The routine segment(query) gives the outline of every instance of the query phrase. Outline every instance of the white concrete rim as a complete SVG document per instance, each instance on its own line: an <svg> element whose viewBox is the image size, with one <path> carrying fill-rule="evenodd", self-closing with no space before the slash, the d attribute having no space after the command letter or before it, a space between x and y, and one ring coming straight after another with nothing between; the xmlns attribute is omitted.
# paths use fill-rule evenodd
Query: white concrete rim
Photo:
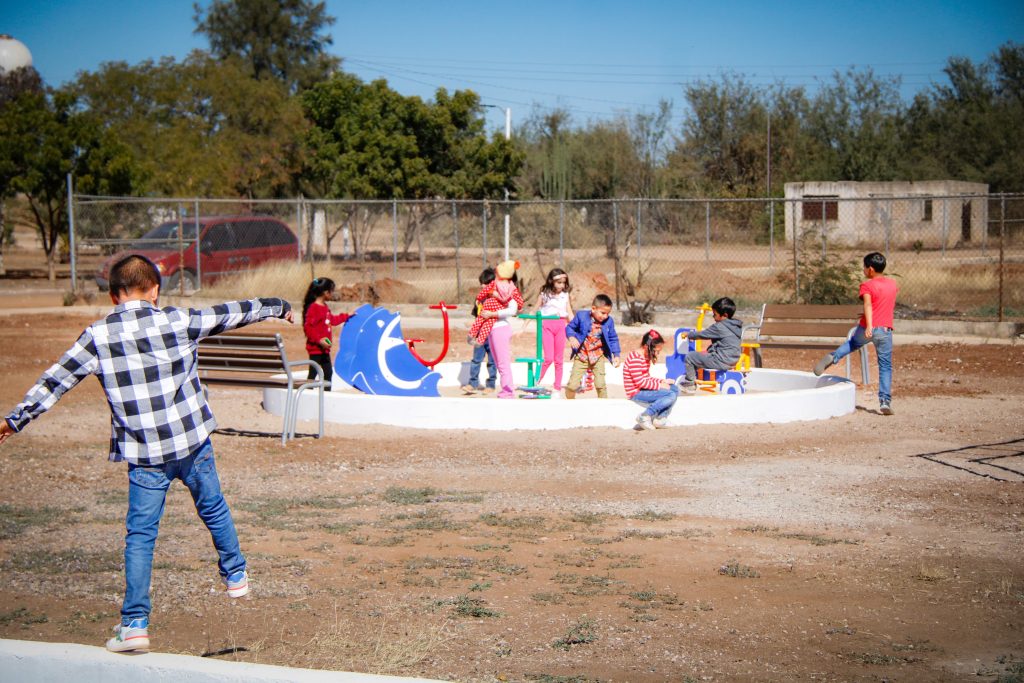
<svg viewBox="0 0 1024 683"><path fill-rule="evenodd" d="M599 399L588 397L570 401L560 398L545 400L500 400L492 397L405 397L375 396L335 391L325 395L325 422L352 425L383 425L421 429L520 431L601 427L632 428L643 407L625 398ZM829 375L817 377L810 373L791 370L755 369L748 376L749 393L741 395L714 395L703 393L680 396L668 420L667 425L782 423L826 419L853 413L856 408L856 387L852 381ZM465 363L440 364L437 369L442 375L441 386L458 386L466 373ZM273 415L283 415L286 389L264 389L263 407ZM317 396L312 392L304 392L297 412L299 420L317 420ZM608 367L608 385L621 384L621 371Z"/></svg>

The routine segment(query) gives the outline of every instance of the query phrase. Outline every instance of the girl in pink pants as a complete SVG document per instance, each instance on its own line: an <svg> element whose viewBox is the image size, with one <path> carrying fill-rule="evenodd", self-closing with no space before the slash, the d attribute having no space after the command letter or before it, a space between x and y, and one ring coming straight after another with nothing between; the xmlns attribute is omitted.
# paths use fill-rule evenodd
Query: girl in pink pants
<svg viewBox="0 0 1024 683"><path fill-rule="evenodd" d="M559 320L544 320L542 330L542 343L544 360L540 372L541 379L550 365L554 364L554 391L560 391L562 386L564 350L566 343L566 325L573 315L570 297L571 288L567 273L558 267L550 271L537 299L536 307L544 316L559 315Z"/></svg>

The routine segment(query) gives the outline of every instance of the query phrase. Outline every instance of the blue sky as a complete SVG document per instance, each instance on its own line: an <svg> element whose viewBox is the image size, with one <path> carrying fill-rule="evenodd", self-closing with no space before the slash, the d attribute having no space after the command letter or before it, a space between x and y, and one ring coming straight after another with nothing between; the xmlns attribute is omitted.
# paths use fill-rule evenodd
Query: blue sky
<svg viewBox="0 0 1024 683"><path fill-rule="evenodd" d="M755 86L780 81L813 89L837 70L871 67L879 75L900 75L906 98L943 80L942 69L950 56L964 56L980 63L1007 41L1024 42L1024 4L1021 0L844 2L770 1L699 2L660 0L519 1L515 2L327 0L328 11L335 19L331 52L344 58L343 69L368 80L383 77L399 92L430 99L437 87L476 90L487 104L511 108L514 124L536 108L565 107L577 123L612 117L623 111L652 110L660 99L672 101L675 122L684 114L684 84L699 79L716 79L724 73L742 74ZM0 0L0 29L28 45L36 67L49 84L58 85L109 60L134 63L163 56L183 57L192 49L206 47L203 38L195 35L190 0ZM487 114L495 128L504 120L496 109Z"/></svg>

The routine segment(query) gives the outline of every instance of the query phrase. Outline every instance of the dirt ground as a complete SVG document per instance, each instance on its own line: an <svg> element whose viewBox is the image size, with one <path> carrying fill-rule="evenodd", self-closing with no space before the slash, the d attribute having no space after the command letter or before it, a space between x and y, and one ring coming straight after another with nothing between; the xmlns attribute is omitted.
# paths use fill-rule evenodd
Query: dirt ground
<svg viewBox="0 0 1024 683"><path fill-rule="evenodd" d="M507 434L467 429L455 433L332 425L325 439L301 438L284 448L272 433L278 420L260 410L260 392L214 388L210 401L225 431L213 436L221 479L234 513L255 588L248 598L230 602L219 585L213 551L183 486L172 488L156 551L151 635L155 650L263 663L410 675L462 681L1024 681L1024 353L1021 345L897 345L893 418L878 415L874 387L860 388L856 413L824 422L679 428L640 433L614 428ZM127 485L124 465L105 462L110 419L97 381L86 381L0 451L0 636L101 645L117 618L123 584L122 555ZM0 407L7 411L92 319L69 308L67 312L0 317ZM817 354L778 350L765 357L771 367L809 368ZM282 327L295 356L302 355L300 329ZM436 343L437 330L404 330Z"/></svg>

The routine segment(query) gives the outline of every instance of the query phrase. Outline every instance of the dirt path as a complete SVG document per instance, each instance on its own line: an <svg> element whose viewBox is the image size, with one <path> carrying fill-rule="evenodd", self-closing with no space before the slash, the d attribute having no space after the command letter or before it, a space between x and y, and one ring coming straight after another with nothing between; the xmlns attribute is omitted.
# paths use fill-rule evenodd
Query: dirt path
<svg viewBox="0 0 1024 683"><path fill-rule="evenodd" d="M902 681L1021 680L1024 670L1024 354L1019 346L944 345L901 346L896 352L895 417L879 417L871 388L859 392L857 413L826 422L684 428L638 434L616 428L502 435L468 429L455 433L330 425L325 440L301 439L282 449L274 437L218 434L213 438L222 477L256 586L251 598L229 603L220 590L208 540L181 486L170 496L156 555L152 638L159 650L279 664L396 673L466 681L898 680ZM90 380L67 395L54 410L0 448L0 636L100 644L117 617L123 581L121 558L126 491L124 465L104 462L109 423L98 385ZM5 318L0 329L0 405L7 409L91 320L73 313ZM216 390L211 403L224 428L271 432L277 423L259 408L259 392ZM813 355L779 351L767 360L774 367L809 367ZM288 343L301 356L301 333L288 328ZM431 341L436 330L414 331Z"/></svg>

